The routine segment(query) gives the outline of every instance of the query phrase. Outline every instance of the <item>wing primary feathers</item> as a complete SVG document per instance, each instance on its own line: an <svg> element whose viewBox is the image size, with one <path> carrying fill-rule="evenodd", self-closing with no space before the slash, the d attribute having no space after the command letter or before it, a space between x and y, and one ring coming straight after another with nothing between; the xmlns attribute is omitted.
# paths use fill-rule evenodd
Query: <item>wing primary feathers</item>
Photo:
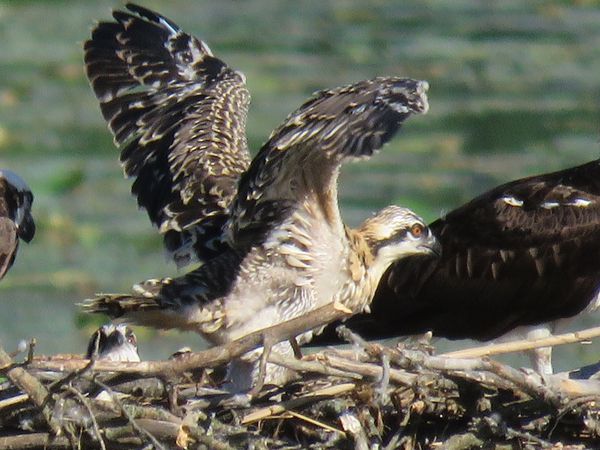
<svg viewBox="0 0 600 450"><path fill-rule="evenodd" d="M271 135L240 180L238 194L233 203L227 229L231 243L261 242L269 231L284 219L302 198L311 198L323 207L323 213L330 223L342 224L337 209L337 178L340 166L344 161L371 156L397 132L403 121L412 114L426 113L428 109L426 92L429 86L426 82L405 78L381 77L330 90L320 91L289 116ZM321 192L330 194L317 198Z"/></svg>
<svg viewBox="0 0 600 450"><path fill-rule="evenodd" d="M174 22L141 6L127 4L128 11L114 11L114 22L99 22L85 46L86 74L99 101L102 113L121 151L121 162L126 175L134 178L131 191L137 198L139 206L146 210L151 221L163 235L166 249L179 266L212 258L225 248L221 235L231 201L236 192L239 177L249 166L250 161L245 132L246 118L250 97L245 85L245 77L214 56L207 45L195 37L182 31Z"/></svg>

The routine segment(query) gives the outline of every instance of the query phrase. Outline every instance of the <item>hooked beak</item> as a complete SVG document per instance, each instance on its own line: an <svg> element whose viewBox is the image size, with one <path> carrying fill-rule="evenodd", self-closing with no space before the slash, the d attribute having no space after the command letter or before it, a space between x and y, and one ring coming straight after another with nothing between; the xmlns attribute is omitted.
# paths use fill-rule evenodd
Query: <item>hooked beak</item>
<svg viewBox="0 0 600 450"><path fill-rule="evenodd" d="M429 253L437 258L441 256L442 251L442 247L440 243L436 237L435 237L431 231L429 231L429 235L427 240L419 246L419 248Z"/></svg>
<svg viewBox="0 0 600 450"><path fill-rule="evenodd" d="M18 226L17 233L19 237L24 241L28 243L32 240L35 234L36 227L33 218L31 214L27 214L24 218L22 222Z"/></svg>

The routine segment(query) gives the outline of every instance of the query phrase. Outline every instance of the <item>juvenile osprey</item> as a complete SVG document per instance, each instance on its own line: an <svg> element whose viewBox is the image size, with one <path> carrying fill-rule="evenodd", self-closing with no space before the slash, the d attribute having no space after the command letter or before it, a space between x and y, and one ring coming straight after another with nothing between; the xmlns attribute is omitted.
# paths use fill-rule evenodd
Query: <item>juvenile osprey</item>
<svg viewBox="0 0 600 450"><path fill-rule="evenodd" d="M149 280L136 286L132 295L102 295L84 302L85 311L103 313L145 326L194 330L218 345L301 315L333 301L355 311L366 310L381 275L395 259L411 254L429 254L436 251L437 243L420 218L405 208L390 205L355 229L343 225L337 205L337 182L340 166L345 161L369 157L395 134L406 117L427 112L426 82L402 78L377 78L315 94L276 129L252 161L247 148L245 125L249 98L244 76L213 56L207 44L180 30L173 22L144 8L129 4L130 13L114 11L115 22L98 24L85 46L86 71L117 144L121 146L121 158L126 174L135 178L133 193L163 234L167 248L180 266L195 259L205 262L201 267L177 279ZM250 388L256 366L256 351L231 369L232 390ZM286 379L285 371L269 367L266 382L279 383ZM291 351L287 343L279 343L274 350L281 352ZM307 341L313 333L307 332L299 341Z"/></svg>
<svg viewBox="0 0 600 450"><path fill-rule="evenodd" d="M510 332L512 336L543 337L555 331L556 326L580 313L594 311L600 304L600 159L583 165L552 173L516 180L492 189L430 224L431 229L442 245L442 258L410 257L396 262L383 277L371 305L372 314L352 317L348 324L362 336L374 339L432 331L434 335L454 339L492 340ZM533 359L535 369L542 373L552 373L551 352L550 348L536 351ZM329 328L323 338L332 334Z"/></svg>
<svg viewBox="0 0 600 450"><path fill-rule="evenodd" d="M86 354L86 358L90 359L95 355L97 359L110 360L110 361L139 362L140 358L138 353L137 340L136 336L130 328L123 324L113 324L109 323L102 326L92 335L89 341Z"/></svg>
<svg viewBox="0 0 600 450"><path fill-rule="evenodd" d="M1 169L0 172L0 279L2 279L13 264L17 251L20 238L26 242L30 242L35 233L35 225L31 213L31 207L33 200L33 196L27 184L21 177L11 170Z"/></svg>

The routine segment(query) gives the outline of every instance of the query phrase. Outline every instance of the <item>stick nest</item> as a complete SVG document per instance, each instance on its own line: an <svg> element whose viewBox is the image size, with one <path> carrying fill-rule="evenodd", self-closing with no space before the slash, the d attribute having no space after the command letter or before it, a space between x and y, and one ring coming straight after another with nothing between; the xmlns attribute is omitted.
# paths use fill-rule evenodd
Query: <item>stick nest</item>
<svg viewBox="0 0 600 450"><path fill-rule="evenodd" d="M436 356L428 342L414 342L393 348L367 343L346 330L345 337L354 343L350 350L327 349L299 360L270 355L269 361L298 370L298 379L282 387L266 386L253 398L243 394L233 395L218 390L212 382L219 372L219 367L210 368L210 362L197 369L189 369L190 357L185 355L167 363L107 363L72 357L29 357L22 363L16 363L0 348L0 398L0 449L26 448L30 449L87 448L114 449L154 448L211 449L261 448L268 449L343 449L600 448L600 382L594 379L577 380L558 375L543 378L531 372L516 369L485 358L462 359ZM172 368L167 377L161 370L165 364ZM190 370L177 371L178 365Z"/></svg>

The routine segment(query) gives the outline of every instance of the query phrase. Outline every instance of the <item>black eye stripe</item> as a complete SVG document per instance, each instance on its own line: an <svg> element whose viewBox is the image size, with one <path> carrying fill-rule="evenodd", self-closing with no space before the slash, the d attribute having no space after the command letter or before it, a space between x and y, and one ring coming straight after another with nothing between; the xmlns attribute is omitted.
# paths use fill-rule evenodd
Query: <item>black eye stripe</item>
<svg viewBox="0 0 600 450"><path fill-rule="evenodd" d="M412 224L409 228L405 228L399 231L390 237L382 240L378 241L376 245L376 249L379 249L387 245L393 244L405 239L409 233L413 239L420 239L427 236L429 232L428 228L423 225L421 226L423 227L420 236L414 236L409 232L415 224Z"/></svg>

